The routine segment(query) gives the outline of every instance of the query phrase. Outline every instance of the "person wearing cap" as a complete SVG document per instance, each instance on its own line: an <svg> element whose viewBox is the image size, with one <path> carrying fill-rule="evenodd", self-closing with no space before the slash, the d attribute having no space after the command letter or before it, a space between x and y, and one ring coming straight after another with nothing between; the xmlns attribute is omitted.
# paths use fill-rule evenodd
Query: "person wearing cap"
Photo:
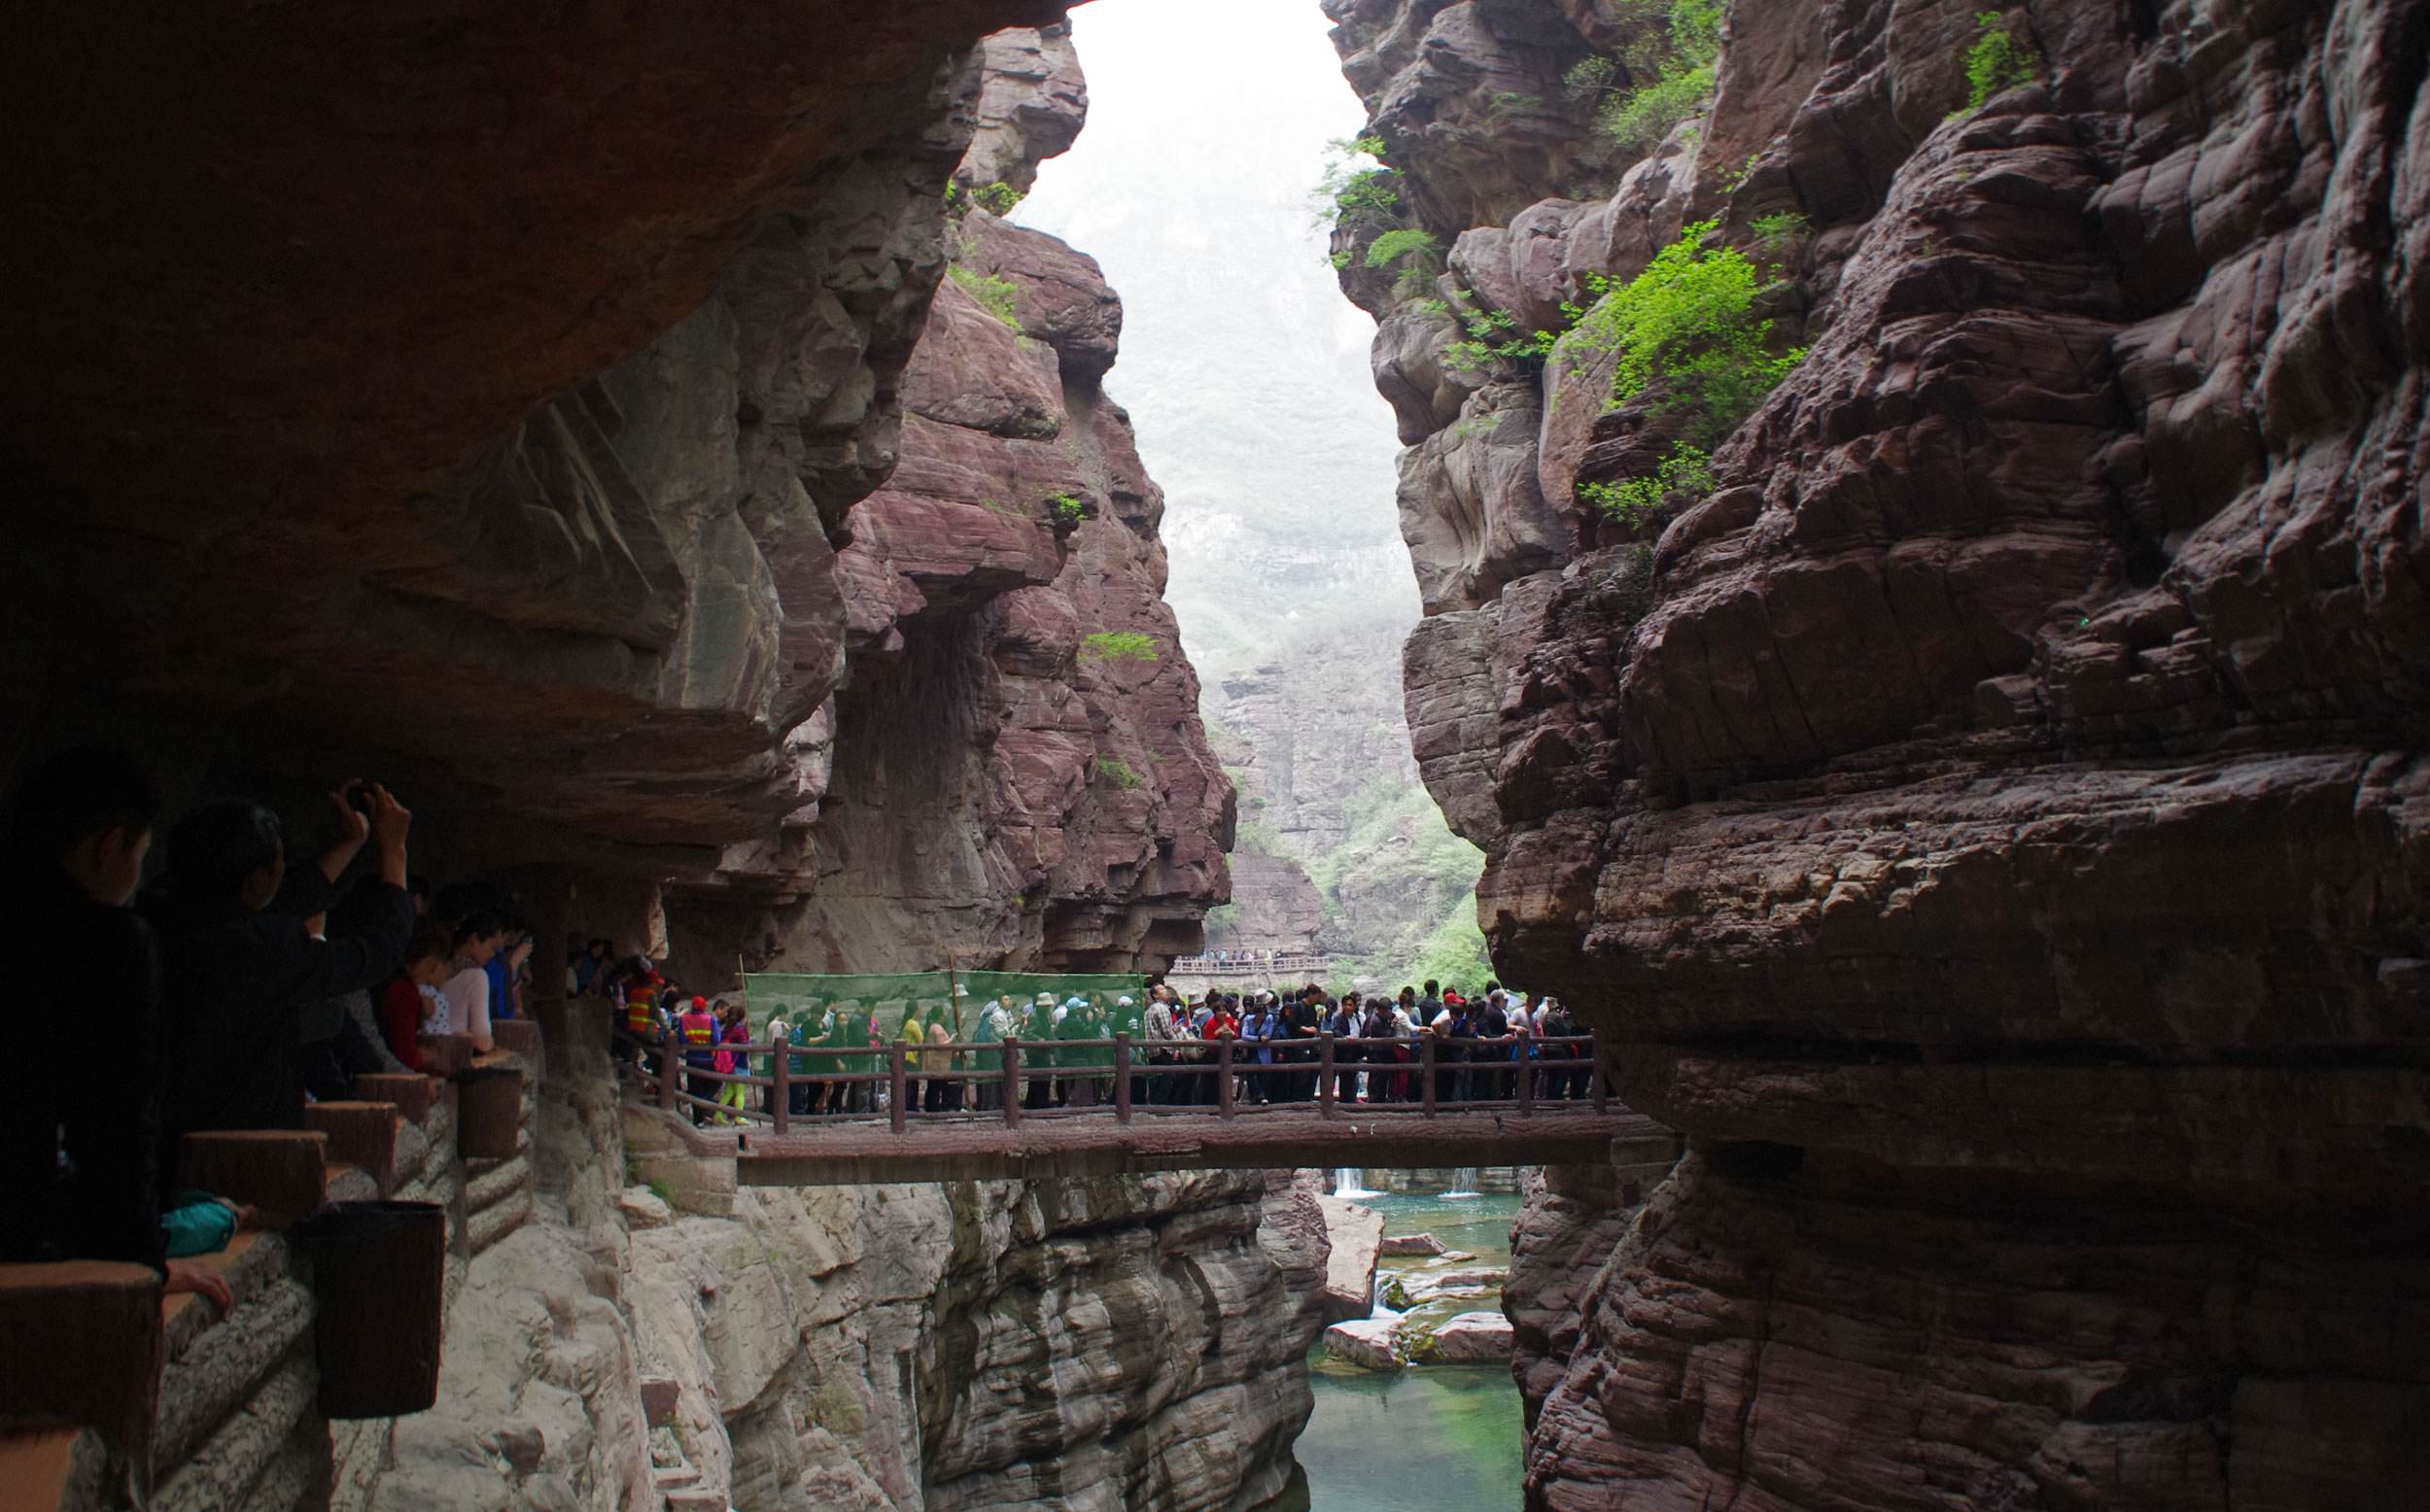
<svg viewBox="0 0 2430 1512"><path fill-rule="evenodd" d="M990 1000L980 1009L970 1033L973 1046L995 1047L1004 1039L1004 1019L1001 1000ZM968 1106L980 1111L990 1111L999 1107L1000 1087L997 1079L982 1075L970 1084L970 1093L965 1099ZM1000 1059L990 1050L981 1049L970 1052L970 1070L985 1073L1000 1068Z"/></svg>
<svg viewBox="0 0 2430 1512"><path fill-rule="evenodd" d="M848 1069L844 1057L823 1053L807 1057L811 1069L810 1114L819 1115L845 1112L844 1086L836 1079ZM806 1019L813 1009L817 1011L817 1022L803 1042L806 1048L839 1049L843 1048L842 1028L843 1020L834 1005L820 1006L815 999L808 1002L798 1019Z"/></svg>
<svg viewBox="0 0 2430 1512"><path fill-rule="evenodd" d="M1050 991L1037 994L1029 1009L1021 1036L1025 1041L1051 1041L1055 1034L1056 1000ZM1022 1104L1025 1109L1042 1110L1052 1105L1056 1089L1055 1079L1051 1076L1027 1076ZM1024 1053L1024 1064L1038 1068L1052 1069L1056 1063L1055 1051L1042 1046L1037 1051Z"/></svg>
<svg viewBox="0 0 2430 1512"><path fill-rule="evenodd" d="M1146 1077L1142 1046L1144 1026L1143 1015L1134 998L1127 994L1117 994L1111 1011L1107 1031L1111 1037L1128 1036L1132 1042L1129 1096L1133 1107L1150 1101L1150 1083Z"/></svg>

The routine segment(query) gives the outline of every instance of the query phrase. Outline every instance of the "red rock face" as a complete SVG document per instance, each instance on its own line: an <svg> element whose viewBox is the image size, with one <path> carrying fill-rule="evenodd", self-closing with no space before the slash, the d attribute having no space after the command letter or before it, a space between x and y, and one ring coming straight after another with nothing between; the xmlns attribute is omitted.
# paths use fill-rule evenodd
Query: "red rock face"
<svg viewBox="0 0 2430 1512"><path fill-rule="evenodd" d="M554 859L643 876L698 871L807 800L786 742L840 680L844 601L819 539L894 466L900 375L942 265L942 190L969 142L984 80L968 47L995 27L1059 19L1060 5L917 0L907 6L740 6L707 28L672 17L510 16L454 5L298 19L209 5L156 18L84 6L28 24L1 67L15 113L0 430L21 579L43 585L0 609L7 702L35 730L136 739L178 768L255 787L323 762L390 773L416 795L430 840L474 866Z"/></svg>
<svg viewBox="0 0 2430 1512"><path fill-rule="evenodd" d="M584 916L636 942L662 931L704 980L798 944L805 963L889 967L1038 962L1130 966L1196 946L1198 914L1222 898L1231 798L1198 730L1195 682L1161 599L1160 499L1098 380L1113 359L1121 308L1088 258L978 215L948 226L948 183L1023 185L1079 131L1087 94L1065 28L987 32L1059 17L1060 6L924 2L899 8L742 8L711 27L437 16L281 26L207 14L131 28L98 11L56 21L8 61L21 121L4 424L27 582L0 615L9 703L47 739L132 737L184 779L289 797L331 770L380 773L414 797L419 860L440 876L552 862L578 870ZM950 253L1020 285L1025 329L1013 331L944 275ZM1146 636L1137 660L1095 658L1088 636ZM1076 529L1047 525L1054 495L1086 505Z"/></svg>
<svg viewBox="0 0 2430 1512"><path fill-rule="evenodd" d="M738 941L747 960L808 970L902 969L918 963L1130 970L1198 948L1203 911L1227 898L1232 794L1198 721L1198 685L1163 597L1162 495L1141 465L1127 416L1098 388L1116 354L1122 309L1094 261L1057 240L972 209L951 229L964 281L944 282L902 381L901 461L887 482L847 513L836 576L848 587L848 682L837 696L821 802L799 812L800 847L750 857L729 875L733 884L781 900L764 916L746 905ZM1061 64L1024 72L1059 82L1049 99L1084 99L1066 40L1050 39ZM1037 120L999 89L990 96L1005 119L1035 134ZM1009 290L1016 328L971 289ZM973 149L999 177L1005 159Z"/></svg>
<svg viewBox="0 0 2430 1512"><path fill-rule="evenodd" d="M1719 489L1642 539L1576 503L1577 482L1645 473L1667 439L1655 416L1605 407L1610 359L1564 347L1542 371L1487 370L1448 405L1429 396L1428 362L1451 332L1369 274L1344 284L1383 315L1377 373L1413 438L1402 498L1431 611L1408 652L1410 721L1429 784L1490 860L1479 900L1504 977L1576 1002L1614 1045L1629 1101L1686 1129L1710 1157L1654 1206L1587 1301L1583 1335L1530 1444L1531 1506L1955 1507L2400 1504L2426 1480L2413 1450L2375 1447L2430 1411L2430 1374L2291 1306L2307 1289L2410 1318L2430 1281L2392 1221L2420 1191L2430 1130L2430 832L2422 681L2430 667L2430 564L2420 534L2430 367L2430 140L2419 104L2430 12L2417 4L2034 6L2042 79L1963 112L1974 6L1740 0L1710 109L1596 197L1566 172L1527 180L1542 203L1487 231L1430 218L1458 289L1524 317L1597 273L1629 278L1687 222L1714 217L1742 248L1757 216L1804 214L1769 307L1806 360L1717 457ZM1499 65L1398 62L1401 30L1454 44L1435 7L1336 6L1349 72L1409 178L1437 171L1408 90L1460 88ZM2286 1292L2228 1296L2227 1273L2283 1277ZM1587 41L1614 7L1564 5Z"/></svg>

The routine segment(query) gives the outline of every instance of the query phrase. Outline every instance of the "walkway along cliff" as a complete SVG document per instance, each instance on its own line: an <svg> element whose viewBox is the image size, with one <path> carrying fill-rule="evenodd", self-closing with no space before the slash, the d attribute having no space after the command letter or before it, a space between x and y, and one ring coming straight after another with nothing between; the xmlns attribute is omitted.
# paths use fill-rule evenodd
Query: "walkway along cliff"
<svg viewBox="0 0 2430 1512"><path fill-rule="evenodd" d="M1574 1003L1611 1050L1626 1102L1687 1132L1691 1153L1632 1222L1606 1182L1556 1182L1525 1219L1510 1289L1532 1418L1527 1496L1532 1508L2395 1507L2430 1486L2421 1199L2430 1176L2429 571L2422 522L2430 415L2430 7L2405 1L2044 0L1998 8L1926 0L1326 0L1383 168L1348 182L1336 247L1346 292L1380 318L1373 370L1403 423L1402 517L1430 613L1406 647L1408 717L1427 782L1460 830L1490 852L1479 907L1503 977ZM1759 269L1739 327L1795 364L1695 468L1662 473L1695 418L1625 373L1611 329L1631 284L1683 237Z"/></svg>

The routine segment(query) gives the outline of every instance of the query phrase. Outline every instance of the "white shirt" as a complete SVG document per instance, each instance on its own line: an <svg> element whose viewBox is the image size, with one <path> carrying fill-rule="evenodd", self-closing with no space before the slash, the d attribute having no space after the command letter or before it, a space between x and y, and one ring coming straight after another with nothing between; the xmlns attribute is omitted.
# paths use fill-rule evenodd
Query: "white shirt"
<svg viewBox="0 0 2430 1512"><path fill-rule="evenodd" d="M447 1028L440 1032L469 1035L485 1041L491 1037L489 979L484 967L468 964L451 976L441 989L447 1008Z"/></svg>
<svg viewBox="0 0 2430 1512"><path fill-rule="evenodd" d="M438 988L428 984L416 984L421 999L422 1013L418 1028L420 1033L440 1034L448 1032L446 1027L449 1010L445 999Z"/></svg>

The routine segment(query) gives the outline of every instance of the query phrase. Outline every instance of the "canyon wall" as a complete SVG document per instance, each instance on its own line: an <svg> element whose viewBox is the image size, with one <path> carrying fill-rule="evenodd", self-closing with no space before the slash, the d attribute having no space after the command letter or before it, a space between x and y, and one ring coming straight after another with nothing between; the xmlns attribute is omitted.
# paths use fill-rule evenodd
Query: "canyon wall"
<svg viewBox="0 0 2430 1512"><path fill-rule="evenodd" d="M2430 1289L2416 1215L2430 1144L2430 763L2423 755L2430 584L2421 526L2430 367L2430 7L2394 0L2043 0L1996 12L2036 76L1968 107L1979 6L1925 0L1736 0L1705 101L1649 152L1622 151L1592 118L1632 78L1574 73L1582 60L1642 55L1666 8L1624 0L1329 0L1347 77L1370 107L1395 203L1341 224L1345 292L1379 317L1374 372L1403 422L1402 517L1429 610L1405 658L1411 734L1428 786L1489 858L1479 908L1502 973L1575 1003L1606 1042L1627 1101L1688 1131L1694 1151L1584 1289L1576 1343L1529 1365L1531 1507L1920 1508L2400 1505L2429 1481L2430 1375L2416 1359ZM1614 351L1565 335L1546 356L1457 361L1454 298L1546 331L1702 221L1771 275L1755 307L1800 362L1714 455L1712 489L1633 523L1581 503L1579 485L1649 475L1678 429L1652 399L1614 405ZM1433 232L1441 261L1414 278L1365 266L1364 250L1395 227Z"/></svg>
<svg viewBox="0 0 2430 1512"><path fill-rule="evenodd" d="M295 82L185 130L173 101L216 92L192 74L82 135L52 120L19 177L22 328L0 444L31 593L0 612L0 690L24 713L8 763L80 737L134 745L186 793L238 787L303 814L333 773L377 773L417 808L417 867L443 880L546 866L575 877L576 918L632 945L669 930L677 967L715 986L742 962L904 970L943 964L1136 969L1197 946L1202 911L1225 897L1232 797L1197 721L1197 685L1163 601L1162 498L1099 381L1113 361L1121 308L1088 258L970 205L1020 189L1081 129L1087 94L1059 7L1005 2L828 15L748 11L706 40L663 20L631 30L469 17L243 30L241 47L195 47L191 18L111 41L78 18L41 37L21 99L91 122L74 83L108 60L107 97L198 54ZM137 140L223 152L202 174ZM131 227L105 258L79 241L101 222ZM1000 321L970 291L1009 290Z"/></svg>
<svg viewBox="0 0 2430 1512"><path fill-rule="evenodd" d="M1293 1177L1198 1173L1097 1182L993 1183L740 1192L732 1219L650 1217L632 1235L627 1297L645 1372L676 1385L673 1430L701 1491L757 1509L1157 1509L1187 1512L1257 1506L1278 1494L1292 1472L1291 1445L1312 1406L1304 1357L1320 1326L1326 1239L1310 1194Z"/></svg>
<svg viewBox="0 0 2430 1512"><path fill-rule="evenodd" d="M1313 1173L1195 1173L1091 1181L729 1190L724 1216L677 1213L649 1186L623 1187L627 1135L655 1113L619 1109L605 1032L587 1024L551 1050L524 1154L449 1191L425 1192L467 1211L451 1267L437 1405L411 1417L336 1424L332 1505L353 1512L436 1507L623 1512L744 1507L755 1512L946 1512L966 1508L1241 1510L1271 1500L1292 1475L1292 1444L1312 1407L1304 1357L1322 1325L1329 1247ZM202 1376L233 1423L172 1477L176 1506L234 1498L279 1445L263 1427L301 1413L301 1481L328 1427L310 1411L310 1360L268 1373L263 1346L244 1331L284 1300L289 1338L311 1315L301 1287L256 1295L247 1271L239 1319L184 1352L219 1365L185 1365L171 1400L182 1404ZM517 1207L472 1210L498 1175L523 1179Z"/></svg>

